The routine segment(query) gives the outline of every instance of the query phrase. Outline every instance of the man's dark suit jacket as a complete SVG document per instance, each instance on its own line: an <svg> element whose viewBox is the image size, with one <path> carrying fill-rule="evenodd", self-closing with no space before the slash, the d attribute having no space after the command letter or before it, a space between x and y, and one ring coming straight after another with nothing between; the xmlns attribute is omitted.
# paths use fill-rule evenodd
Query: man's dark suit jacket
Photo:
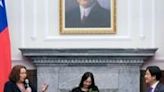
<svg viewBox="0 0 164 92"><path fill-rule="evenodd" d="M164 92L164 85L162 83L158 83L154 91L155 92Z"/></svg>
<svg viewBox="0 0 164 92"><path fill-rule="evenodd" d="M154 92L164 92L164 85L160 83L158 83L156 87Z"/></svg>
<svg viewBox="0 0 164 92"><path fill-rule="evenodd" d="M87 27L86 28L92 27L95 28L104 27L102 28L106 27L104 28L109 27L111 27L111 20L110 11L106 9L101 7L98 3L98 1L95 6L91 9L90 13L86 19L85 22L82 23L81 20L80 12L80 8L78 7L70 11L66 12L65 17L65 27L68 28L74 28L83 27L81 28L85 27L83 28Z"/></svg>

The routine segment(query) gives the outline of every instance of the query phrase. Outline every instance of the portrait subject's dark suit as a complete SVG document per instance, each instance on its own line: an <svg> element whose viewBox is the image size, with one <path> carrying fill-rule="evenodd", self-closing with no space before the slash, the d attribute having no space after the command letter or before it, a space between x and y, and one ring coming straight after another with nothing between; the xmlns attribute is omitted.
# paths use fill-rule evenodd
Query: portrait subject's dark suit
<svg viewBox="0 0 164 92"><path fill-rule="evenodd" d="M164 85L160 83L158 83L154 91L155 92L164 92Z"/></svg>
<svg viewBox="0 0 164 92"><path fill-rule="evenodd" d="M106 9L101 7L98 2L97 2L93 8L91 10L89 14L83 23L81 20L80 9L79 7L75 8L74 9L67 12L66 11L65 18L65 27L68 28L75 28L82 27L87 28L91 27L95 28L99 28L104 27L102 28L106 27L104 28L109 27L107 28L111 27L111 22L110 24L111 20L110 11Z"/></svg>

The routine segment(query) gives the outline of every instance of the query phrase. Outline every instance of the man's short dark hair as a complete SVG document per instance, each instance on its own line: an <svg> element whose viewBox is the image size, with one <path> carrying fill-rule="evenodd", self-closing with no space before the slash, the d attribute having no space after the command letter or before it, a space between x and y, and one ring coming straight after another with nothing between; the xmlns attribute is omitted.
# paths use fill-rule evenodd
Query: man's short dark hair
<svg viewBox="0 0 164 92"><path fill-rule="evenodd" d="M156 80L160 80L161 76L161 71L159 67L157 66L149 66L146 68L146 72L148 70L150 72L151 76L156 76Z"/></svg>

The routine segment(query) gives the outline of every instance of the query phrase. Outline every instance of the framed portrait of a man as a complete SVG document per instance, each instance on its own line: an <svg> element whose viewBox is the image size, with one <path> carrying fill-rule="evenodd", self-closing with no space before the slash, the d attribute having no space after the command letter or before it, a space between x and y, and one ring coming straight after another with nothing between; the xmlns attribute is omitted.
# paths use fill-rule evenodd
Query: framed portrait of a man
<svg viewBox="0 0 164 92"><path fill-rule="evenodd" d="M107 34L116 33L116 0L59 0L60 4L59 12L60 32L62 34Z"/></svg>

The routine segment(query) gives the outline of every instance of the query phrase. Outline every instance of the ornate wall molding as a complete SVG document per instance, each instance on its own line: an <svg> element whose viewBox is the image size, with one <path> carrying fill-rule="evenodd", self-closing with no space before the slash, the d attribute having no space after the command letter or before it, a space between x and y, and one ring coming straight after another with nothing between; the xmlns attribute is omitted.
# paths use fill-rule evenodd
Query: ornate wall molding
<svg viewBox="0 0 164 92"><path fill-rule="evenodd" d="M23 56L29 57L32 56L47 56L45 57L52 56L112 56L119 57L117 56L128 57L136 57L141 56L147 58L145 57L150 57L154 55L156 50L157 50L157 48L139 49L134 49L115 48L105 49L107 48L93 49L89 49L85 48L83 49L79 48L75 49L55 49L39 48L20 48L20 49L22 52Z"/></svg>

